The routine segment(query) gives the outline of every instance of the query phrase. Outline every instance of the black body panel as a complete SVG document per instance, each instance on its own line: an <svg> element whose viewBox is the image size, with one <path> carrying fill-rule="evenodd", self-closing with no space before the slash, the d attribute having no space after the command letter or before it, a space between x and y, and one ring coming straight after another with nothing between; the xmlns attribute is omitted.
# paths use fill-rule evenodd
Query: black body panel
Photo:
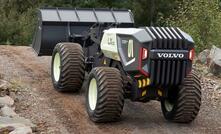
<svg viewBox="0 0 221 134"><path fill-rule="evenodd" d="M156 51L164 53L182 54L185 56L182 58L168 58L170 57L164 58L152 58L151 52L150 55L150 68L149 73L150 77L151 85L158 86L173 86L181 84L184 78L191 69L192 67L192 63L193 62L188 59L188 52L194 47L193 45L194 43L191 37L177 28L157 28L151 27L146 29L153 38L153 41L151 47L151 51Z"/></svg>
<svg viewBox="0 0 221 134"><path fill-rule="evenodd" d="M160 87L164 87L173 86L181 84L184 78L191 70L192 66L192 62L189 58L189 53L194 47L194 42L190 36L178 28L169 27L163 28L165 27L146 27L138 29L142 30L130 35L126 35L118 34L118 49L122 64L125 71L130 74L132 78L140 74L146 77L150 78L150 86ZM121 43L126 41L129 42L129 40L133 40L133 50L134 56L132 57L128 56L128 43ZM148 50L148 58L143 60L142 57L142 49L144 48ZM136 35L141 35L139 34L142 33L142 39Z"/></svg>

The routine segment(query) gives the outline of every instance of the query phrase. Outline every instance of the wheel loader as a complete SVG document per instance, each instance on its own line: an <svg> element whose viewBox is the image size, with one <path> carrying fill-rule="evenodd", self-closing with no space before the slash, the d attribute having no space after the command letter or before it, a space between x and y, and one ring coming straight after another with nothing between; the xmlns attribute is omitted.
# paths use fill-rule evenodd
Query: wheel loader
<svg viewBox="0 0 221 134"><path fill-rule="evenodd" d="M38 10L38 23L33 41L32 46L38 56L52 56L51 69L51 77L54 88L60 92L76 92L80 90L84 81L86 82L86 109L90 119L94 122L107 122L118 121L121 117L125 98L135 102L148 102L152 100L160 101L162 112L166 120L179 123L190 123L195 119L200 109L201 101L201 87L199 78L196 73L192 71L192 66L194 55L194 42L190 35L176 27L142 27L136 28L134 25L134 19L131 11L123 9L102 9L80 8L42 8Z"/></svg>

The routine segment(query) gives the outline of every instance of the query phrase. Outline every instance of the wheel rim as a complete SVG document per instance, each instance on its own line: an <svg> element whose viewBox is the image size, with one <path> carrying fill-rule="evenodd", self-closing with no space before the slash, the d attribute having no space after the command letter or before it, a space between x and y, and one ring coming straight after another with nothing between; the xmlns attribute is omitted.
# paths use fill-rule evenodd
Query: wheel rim
<svg viewBox="0 0 221 134"><path fill-rule="evenodd" d="M59 81L60 75L60 67L61 63L60 54L58 53L56 53L54 57L53 66L53 73L54 79L56 82Z"/></svg>
<svg viewBox="0 0 221 134"><path fill-rule="evenodd" d="M164 103L165 107L168 112L171 112L174 106L175 105L168 100L165 100Z"/></svg>
<svg viewBox="0 0 221 134"><path fill-rule="evenodd" d="M88 97L89 105L91 110L95 110L96 105L97 101L97 83L95 78L94 78L92 79L91 79L89 87Z"/></svg>

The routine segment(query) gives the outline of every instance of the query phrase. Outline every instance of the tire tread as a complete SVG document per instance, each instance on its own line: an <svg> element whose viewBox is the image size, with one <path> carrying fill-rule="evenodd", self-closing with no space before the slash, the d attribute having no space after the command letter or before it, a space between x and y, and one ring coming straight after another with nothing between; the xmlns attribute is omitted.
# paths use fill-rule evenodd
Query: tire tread
<svg viewBox="0 0 221 134"><path fill-rule="evenodd" d="M97 67L92 70L98 79L97 83L98 85L98 95L97 104L96 108L91 116L91 119L95 122L110 122L119 120L121 116L121 111L122 113L124 103L123 86L121 75L118 69L107 67Z"/></svg>
<svg viewBox="0 0 221 134"><path fill-rule="evenodd" d="M76 92L76 91L80 90L83 83L84 77L85 72L84 55L82 48L79 44L75 43L60 43L56 45L55 50L60 51L61 61L61 74L59 82L56 84L54 84L55 89L61 92L72 91Z"/></svg>

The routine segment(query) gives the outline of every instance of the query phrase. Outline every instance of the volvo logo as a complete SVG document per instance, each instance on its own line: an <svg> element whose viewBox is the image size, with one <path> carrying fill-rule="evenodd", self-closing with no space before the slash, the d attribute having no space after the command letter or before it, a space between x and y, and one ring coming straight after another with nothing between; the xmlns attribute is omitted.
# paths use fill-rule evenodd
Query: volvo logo
<svg viewBox="0 0 221 134"><path fill-rule="evenodd" d="M184 58L184 54L180 53L157 53L158 58L180 58L180 59Z"/></svg>

